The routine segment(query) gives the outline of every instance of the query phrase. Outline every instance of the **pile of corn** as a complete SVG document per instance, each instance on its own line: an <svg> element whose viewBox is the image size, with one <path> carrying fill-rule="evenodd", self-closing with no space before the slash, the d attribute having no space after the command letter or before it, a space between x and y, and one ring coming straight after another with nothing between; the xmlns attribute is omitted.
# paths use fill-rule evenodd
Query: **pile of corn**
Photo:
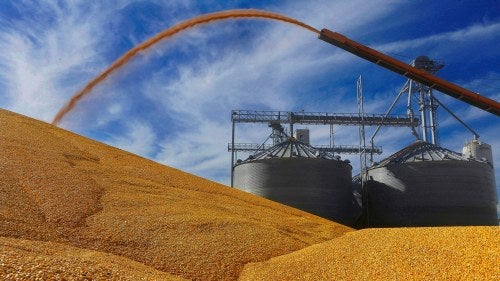
<svg viewBox="0 0 500 281"><path fill-rule="evenodd" d="M207 280L229 280L236 279L246 263L264 261L276 256L283 255L342 235L352 229L289 207L203 179L82 137L47 124L5 111L0 109L0 237L18 238L51 242L118 255L168 273L190 279Z"/></svg>
<svg viewBox="0 0 500 281"><path fill-rule="evenodd" d="M366 229L348 233L341 237L282 256L273 258L266 262L246 264L239 280L500 280L500 228L491 227L448 227L420 228Z"/></svg>
<svg viewBox="0 0 500 281"><path fill-rule="evenodd" d="M498 263L500 250L498 227L382 229L356 231L331 221L200 178L79 136L50 125L0 109L0 279L152 279L233 280L241 278L245 280L308 279L312 280L417 279L500 279Z"/></svg>
<svg viewBox="0 0 500 281"><path fill-rule="evenodd" d="M103 280L138 280L142 279L155 280L187 280L152 268L145 265L120 256L89 250L51 242L44 242L0 237L0 275L3 280L86 280L92 279Z"/></svg>

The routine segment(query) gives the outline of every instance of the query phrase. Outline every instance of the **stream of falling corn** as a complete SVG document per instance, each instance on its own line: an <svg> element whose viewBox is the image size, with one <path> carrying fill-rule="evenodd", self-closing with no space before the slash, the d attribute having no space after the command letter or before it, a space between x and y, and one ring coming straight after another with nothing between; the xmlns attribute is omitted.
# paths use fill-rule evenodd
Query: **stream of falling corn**
<svg viewBox="0 0 500 281"><path fill-rule="evenodd" d="M112 73L118 70L140 52L149 48L157 43L183 31L198 25L205 24L210 22L235 18L261 18L281 21L299 26L311 31L319 34L318 30L295 19L272 12L252 9L246 9L242 10L229 10L201 15L185 21L164 30L147 40L137 45L115 61L106 69L100 74L94 78L82 89L71 97L71 98L59 111L51 123L55 125L60 122L65 115L72 110L81 99L92 91L93 88L108 77Z"/></svg>

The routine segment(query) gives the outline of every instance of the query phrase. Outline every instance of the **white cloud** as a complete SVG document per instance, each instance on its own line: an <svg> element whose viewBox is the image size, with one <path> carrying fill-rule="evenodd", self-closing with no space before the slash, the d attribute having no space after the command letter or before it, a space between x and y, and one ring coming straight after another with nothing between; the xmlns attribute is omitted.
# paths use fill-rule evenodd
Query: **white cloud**
<svg viewBox="0 0 500 281"><path fill-rule="evenodd" d="M227 182L227 171L229 171L229 155L227 152L227 142L230 138L230 131L224 126L216 122L207 121L200 124L190 127L188 131L181 134L170 136L158 143L161 149L154 157L155 161L187 171L192 173L221 181Z"/></svg>
<svg viewBox="0 0 500 281"><path fill-rule="evenodd" d="M87 11L90 15L82 14L83 12L72 5L58 6L52 1L42 1L31 5L30 9L39 9L43 11L45 18L37 14L18 21L3 22L3 26L0 30L0 78L5 89L7 104L3 105L8 109L47 121L53 117L55 111L63 104L65 100L86 82L82 77L88 77L96 72L102 65L102 61L96 57L98 48L97 40L101 33L101 29L97 29L100 18L96 16L91 16L94 10ZM23 5L20 9L26 9ZM50 24L44 22L50 20ZM27 1L24 5L29 5Z"/></svg>
<svg viewBox="0 0 500 281"><path fill-rule="evenodd" d="M113 136L110 140L106 141L113 146L120 148L124 150L133 152L139 155L146 157L151 157L151 154L154 152L157 141L157 137L154 131L146 122L138 120L132 120L127 123L127 127L123 135L119 136Z"/></svg>
<svg viewBox="0 0 500 281"><path fill-rule="evenodd" d="M379 20L388 14L398 9L405 1L392 0L388 1L380 0L372 1L354 0L352 1L312 1L305 3L301 1L294 2L279 8L281 12L296 18L318 29L327 28L331 30L353 31L359 28L365 28L367 23L373 22Z"/></svg>
<svg viewBox="0 0 500 281"><path fill-rule="evenodd" d="M450 47L450 44L460 44L470 42L480 42L479 40L486 37L493 38L500 32L500 23L495 23L475 24L462 29L437 34L421 38L412 39L389 43L374 47L378 50L382 50L385 52L400 52L421 47L425 45L431 44Z"/></svg>

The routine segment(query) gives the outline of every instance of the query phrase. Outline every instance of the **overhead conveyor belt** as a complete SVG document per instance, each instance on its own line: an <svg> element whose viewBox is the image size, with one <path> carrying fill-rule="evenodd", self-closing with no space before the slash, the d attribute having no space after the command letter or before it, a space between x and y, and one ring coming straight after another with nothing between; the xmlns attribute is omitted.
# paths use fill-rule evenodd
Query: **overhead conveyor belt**
<svg viewBox="0 0 500 281"><path fill-rule="evenodd" d="M430 87L436 90L477 107L500 117L500 103L494 100L485 97L435 76L423 70L414 67L375 50L352 40L339 33L331 31L327 29L322 29L319 38L324 41L343 49L358 56L399 74Z"/></svg>

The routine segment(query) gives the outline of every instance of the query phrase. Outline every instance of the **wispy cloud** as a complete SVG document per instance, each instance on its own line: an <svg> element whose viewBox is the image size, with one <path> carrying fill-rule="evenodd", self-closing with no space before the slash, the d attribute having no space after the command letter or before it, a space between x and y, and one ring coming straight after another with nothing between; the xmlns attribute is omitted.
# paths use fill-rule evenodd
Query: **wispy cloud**
<svg viewBox="0 0 500 281"><path fill-rule="evenodd" d="M469 42L476 42L482 38L488 37L493 39L500 31L500 23L497 22L490 23L474 24L465 28L457 30L433 35L421 38L412 39L389 43L377 47L377 49L387 52L397 52L406 51L410 49L420 48L423 46L431 44L442 46L450 46L450 44L461 44Z"/></svg>
<svg viewBox="0 0 500 281"><path fill-rule="evenodd" d="M80 9L72 5L58 5L51 1L39 1L35 3L23 2L18 3L20 10L26 10L21 19L2 20L2 27L0 31L0 75L6 97L6 107L14 111L47 121L51 119L55 111L64 101L69 96L85 83L85 77L90 77L102 66L103 62L98 55L98 39L101 35L100 30L95 28L101 19L98 14L94 16L94 8Z"/></svg>
<svg viewBox="0 0 500 281"><path fill-rule="evenodd" d="M229 134L227 128L217 123L207 121L200 125L191 127L189 131L178 134L163 140L160 144L162 150L153 158L157 161L184 170L213 179L216 179L227 183L230 159L226 146Z"/></svg>
<svg viewBox="0 0 500 281"><path fill-rule="evenodd" d="M157 137L153 129L146 122L138 120L131 120L127 125L124 131L125 132L118 136L112 136L110 140L106 141L116 147L118 147L127 151L130 151L142 156L147 157L151 157L151 155L155 150L156 143L157 141Z"/></svg>

